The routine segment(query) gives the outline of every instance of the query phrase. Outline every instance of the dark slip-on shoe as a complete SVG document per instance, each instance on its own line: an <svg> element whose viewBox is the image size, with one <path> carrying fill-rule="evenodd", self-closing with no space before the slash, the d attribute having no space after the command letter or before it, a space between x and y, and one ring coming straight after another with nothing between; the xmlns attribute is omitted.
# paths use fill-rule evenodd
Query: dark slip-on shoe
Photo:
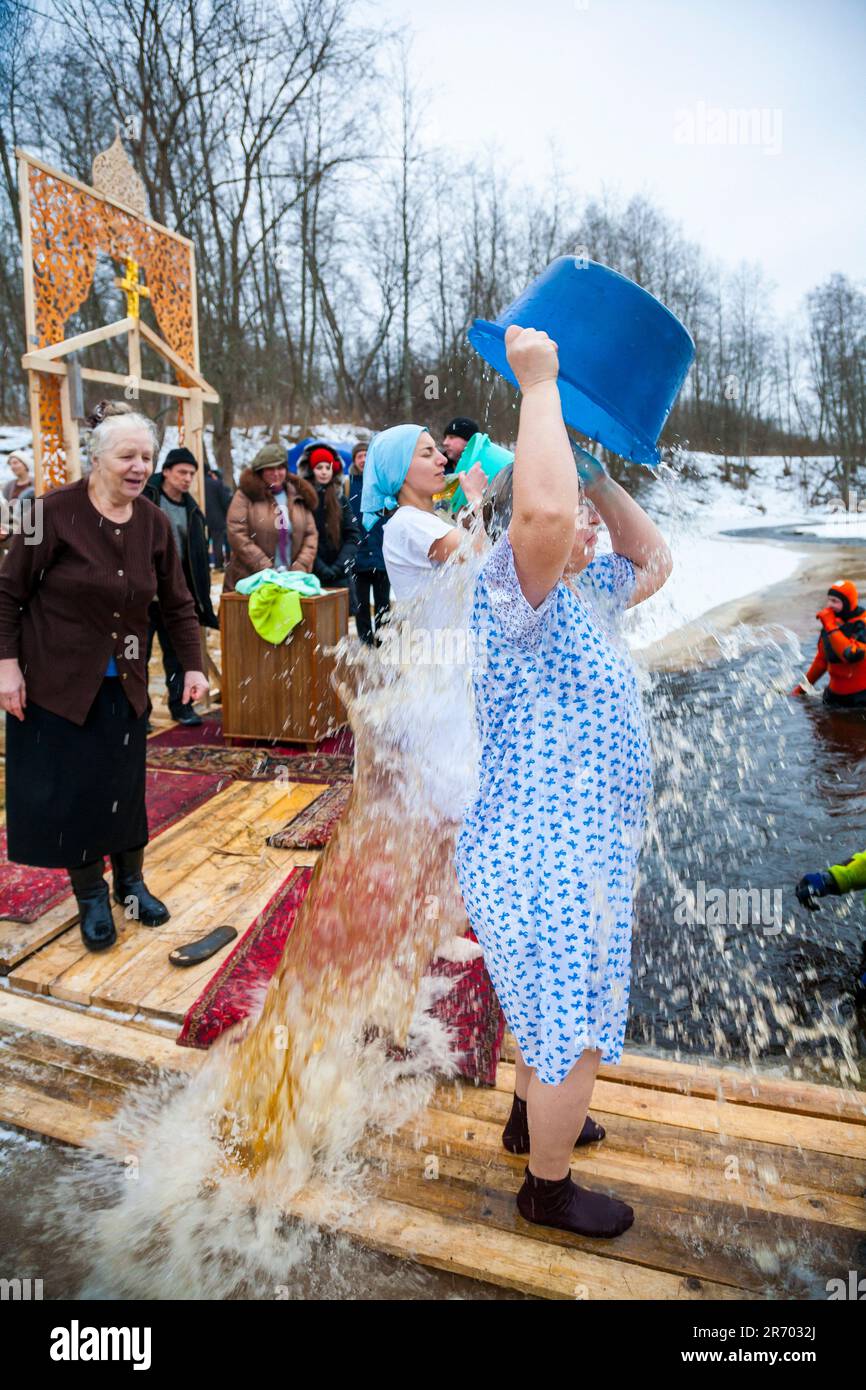
<svg viewBox="0 0 866 1390"><path fill-rule="evenodd" d="M184 967L196 965L208 959L238 936L237 929L227 925L221 925L202 938L182 945L169 952L169 960L173 965Z"/></svg>

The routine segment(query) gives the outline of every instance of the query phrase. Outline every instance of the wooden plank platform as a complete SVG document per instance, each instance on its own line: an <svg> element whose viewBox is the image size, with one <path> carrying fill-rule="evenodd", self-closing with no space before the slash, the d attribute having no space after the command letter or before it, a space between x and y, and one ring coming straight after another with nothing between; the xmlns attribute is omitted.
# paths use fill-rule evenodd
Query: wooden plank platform
<svg viewBox="0 0 866 1390"><path fill-rule="evenodd" d="M526 1161L504 1151L500 1139L513 1087L513 1044L507 1039L495 1089L443 1082L425 1112L393 1137L371 1134L364 1143L370 1178L368 1200L349 1204L335 1217L335 1192L317 1183L292 1204L293 1216L340 1231L376 1250L522 1292L528 1297L722 1300L816 1296L801 1280L804 1266L817 1287L859 1266L866 1223L866 1093L628 1052L619 1067L601 1067L590 1110L608 1131L604 1142L574 1152L575 1180L631 1202L636 1224L617 1241L593 1241L528 1225L513 1203ZM295 864L313 864L318 855L269 849L265 837L324 790L318 785L234 782L152 842L147 855L147 883L171 905L172 920L159 930L118 921L119 943L96 957L83 949L73 915L55 908L17 938L22 953L0 984L0 1122L67 1144L112 1150L112 1119L130 1092L166 1071L193 1079L204 1055L174 1043L181 1021L227 953L190 970L178 971L166 960L171 947L225 921L243 933ZM13 939L15 923L0 926L0 953Z"/></svg>
<svg viewBox="0 0 866 1390"><path fill-rule="evenodd" d="M790 1142L785 1112L777 1107L694 1100L719 1112L708 1129L668 1109L670 1092L613 1080L591 1109L608 1130L603 1144L575 1152L575 1179L628 1200L638 1213L635 1226L616 1242L592 1241L531 1226L520 1219L513 1201L525 1162L501 1149L501 1128L510 1104L511 1067L503 1063L494 1089L443 1083L425 1114L391 1139L372 1135L365 1145L372 1172L370 1200L344 1212L338 1229L378 1250L542 1297L739 1299L804 1296L792 1270L803 1260L822 1281L858 1264L857 1252L865 1230L866 1124L826 1117L820 1124L854 1130L861 1141L852 1155L841 1152L848 1144L816 1133L810 1146ZM104 1127L131 1087L146 1084L162 1070L193 1074L203 1056L124 1023L96 1017L86 1009L8 989L0 994L0 1121L70 1144L110 1149L112 1130ZM334 1225L334 1193L316 1183L292 1203L291 1214L327 1226ZM648 1107L634 1118L637 1094ZM734 1112L747 1133L735 1135ZM770 1136L768 1116L780 1122ZM825 1108L832 1113L832 1087Z"/></svg>

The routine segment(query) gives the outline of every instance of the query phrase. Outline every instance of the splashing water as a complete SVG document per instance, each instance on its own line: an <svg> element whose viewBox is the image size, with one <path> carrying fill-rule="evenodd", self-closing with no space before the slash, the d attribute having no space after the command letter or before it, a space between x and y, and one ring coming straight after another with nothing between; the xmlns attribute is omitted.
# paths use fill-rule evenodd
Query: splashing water
<svg viewBox="0 0 866 1390"><path fill-rule="evenodd" d="M108 1159L86 1154L55 1190L56 1215L65 1230L93 1253L85 1295L139 1297L276 1297L290 1282L294 1294L339 1293L339 1245L285 1215L287 1208L338 1227L362 1207L377 1169L363 1135L370 1126L391 1134L428 1103L436 1077L453 1065L445 1030L426 1012L438 987L423 975L431 958L467 925L452 865L460 807L472 790L476 752L470 685L474 654L465 647L467 610L481 558L468 544L428 593L401 611L380 652L341 643L338 680L356 739L356 778L351 805L319 862L277 972L264 992L259 1014L218 1041L191 1082L170 1080L133 1097L112 1125ZM857 1075L851 1024L833 998L823 1002L801 959L783 979L811 924L785 899L780 932L715 923L675 924L674 907L684 883L747 887L793 883L816 855L807 816L791 836L786 778L798 796L810 774L813 710L784 700L772 687L793 682L800 651L792 634L744 628L717 637L717 659L692 673L642 673L653 746L656 788L638 885L630 1037L663 1048L758 1060L782 1053L814 1058L844 1081ZM866 830L866 796L854 791L830 808L824 829L838 831L839 804ZM657 478L673 503L674 536L689 520L677 502L675 474ZM785 756L794 726L803 766ZM847 953L842 913L832 929ZM365 1278L360 1255L346 1279ZM754 1251L757 1266L779 1254Z"/></svg>
<svg viewBox="0 0 866 1390"><path fill-rule="evenodd" d="M132 1098L113 1125L113 1163L88 1155L66 1186L59 1210L87 1210L86 1235L94 1248L92 1293L107 1286L131 1296L146 1296L158 1268L161 1298L206 1286L200 1297L224 1297L229 1289L284 1281L287 1261L305 1264L315 1237L288 1224L282 1211L303 1188L318 1182L315 1219L337 1224L363 1202L371 1167L358 1147L369 1126L392 1133L427 1104L437 1079L455 1068L447 1031L427 1010L454 980L423 978L441 947L468 928L452 862L462 806L475 784L477 751L472 708L467 612L481 558L467 536L460 552L438 574L436 588L403 607L379 651L343 640L338 649L337 677L356 740L355 778L350 806L317 864L278 968L264 992L259 1014L216 1042L199 1073L178 1091L176 1082ZM69 1200L69 1183L78 1189L83 1176L102 1196L95 1213L91 1201ZM125 1157L131 1181L117 1180L116 1155Z"/></svg>

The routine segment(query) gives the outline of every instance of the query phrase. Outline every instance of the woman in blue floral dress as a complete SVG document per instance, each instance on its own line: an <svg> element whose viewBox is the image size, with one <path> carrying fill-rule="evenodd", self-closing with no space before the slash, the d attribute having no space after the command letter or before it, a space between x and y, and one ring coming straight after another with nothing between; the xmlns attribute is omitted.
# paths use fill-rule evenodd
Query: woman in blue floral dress
<svg viewBox="0 0 866 1390"><path fill-rule="evenodd" d="M578 466L561 417L556 346L544 333L512 326L506 333L507 357L523 391L514 469L498 476L488 493L483 514L494 545L478 579L472 622L487 657L474 675L481 751L478 793L464 820L457 848L457 872L467 911L519 1049L514 1104L503 1142L514 1152L530 1152L517 1207L528 1220L597 1237L621 1234L635 1219L630 1205L576 1185L570 1176L571 1151L589 1123L587 1109L599 1062L620 1060L628 1009L633 888L651 782L649 750L634 667L618 631L619 614L659 589L670 572L670 554L659 531L635 501L586 455ZM614 554L594 558L596 528L601 518L610 531Z"/></svg>

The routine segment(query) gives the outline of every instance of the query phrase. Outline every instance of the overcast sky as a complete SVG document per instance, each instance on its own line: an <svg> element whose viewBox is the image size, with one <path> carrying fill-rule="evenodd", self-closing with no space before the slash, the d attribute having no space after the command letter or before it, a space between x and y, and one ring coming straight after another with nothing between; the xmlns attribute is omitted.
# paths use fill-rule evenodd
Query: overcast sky
<svg viewBox="0 0 866 1390"><path fill-rule="evenodd" d="M837 269L866 282L866 0L520 0L377 0L382 17L407 25L413 34L412 64L416 79L430 88L426 114L435 141L466 155L495 145L520 176L536 183L552 137L579 193L594 195L606 184L625 195L646 192L713 256L733 268L742 259L760 262L777 287L773 302L781 314L797 309L805 291ZM743 136L736 112L758 111Z"/></svg>

